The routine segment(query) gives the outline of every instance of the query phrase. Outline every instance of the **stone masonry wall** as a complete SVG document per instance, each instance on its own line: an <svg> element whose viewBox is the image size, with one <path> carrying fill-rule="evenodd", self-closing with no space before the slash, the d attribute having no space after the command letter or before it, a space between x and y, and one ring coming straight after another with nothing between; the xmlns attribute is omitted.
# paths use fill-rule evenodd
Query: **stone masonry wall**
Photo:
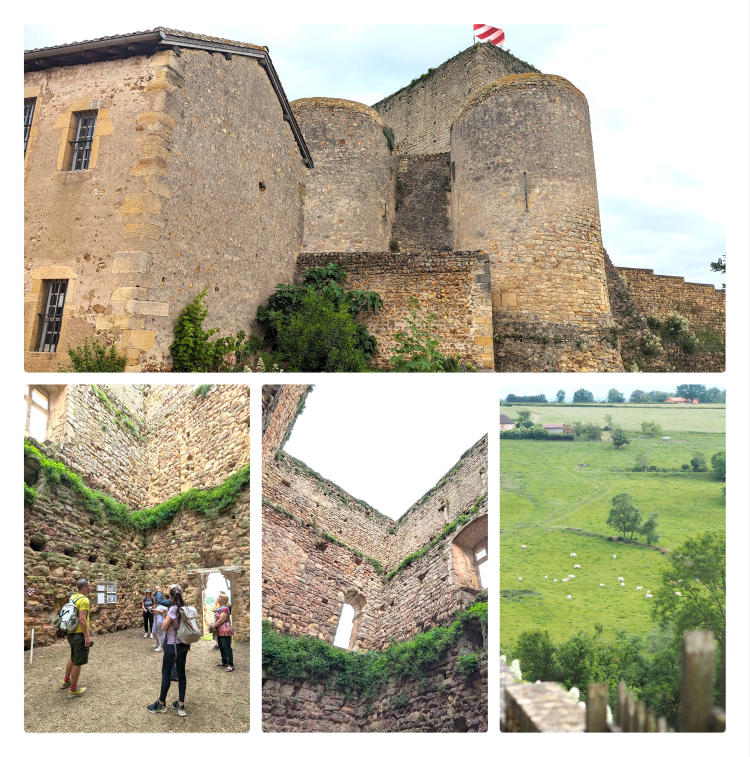
<svg viewBox="0 0 750 757"><path fill-rule="evenodd" d="M269 459L273 458L286 441L295 421L308 394L312 389L312 385L268 385L263 387L263 427L262 454L264 466Z"/></svg>
<svg viewBox="0 0 750 757"><path fill-rule="evenodd" d="M536 69L503 50L488 43L478 43L440 65L426 78L401 89L373 106L394 131L399 153L421 155L447 152L450 148L450 129L458 111L468 97L482 86L508 74L530 72Z"/></svg>
<svg viewBox="0 0 750 757"><path fill-rule="evenodd" d="M147 471L141 473L148 482L148 505L154 505L191 488L206 488L219 485L232 474L249 463L249 389L242 385L214 385L204 398L195 394L195 387L191 385L154 385L149 388L147 422L149 430L147 460Z"/></svg>
<svg viewBox="0 0 750 757"><path fill-rule="evenodd" d="M468 628L457 644L442 661L431 666L419 680L415 676L391 682L369 700L343 689L332 680L314 684L301 680L272 679L264 670L262 706L264 732L483 732L487 730L487 657L480 657L480 668L466 677L455 663L459 655L482 653L482 630L475 625ZM404 705L404 697L408 697L408 704Z"/></svg>
<svg viewBox="0 0 750 757"><path fill-rule="evenodd" d="M417 252L411 253L353 253L302 255L297 260L298 274L308 267L337 263L348 271L347 288L356 288L378 292L384 301L380 312L363 314L362 320L378 341L379 353L374 361L377 366L388 366L395 343L393 333L408 329L409 299L413 294L421 304L423 316L431 312L437 315L436 322L441 351L449 355L460 354L480 368L492 367L491 305L488 260L486 256L473 252Z"/></svg>
<svg viewBox="0 0 750 757"><path fill-rule="evenodd" d="M695 330L709 329L724 332L726 325L726 290L717 289L712 285L685 282L683 277L654 274L653 269L640 269L625 267L616 267L616 271L627 279L633 299L644 316L655 316L663 320L673 311L689 317L691 326Z"/></svg>
<svg viewBox="0 0 750 757"><path fill-rule="evenodd" d="M434 155L416 156L401 156L398 161L397 210L392 236L403 250L427 250L444 251L452 249L453 241L450 220L450 195L451 189L450 156L447 152Z"/></svg>
<svg viewBox="0 0 750 757"><path fill-rule="evenodd" d="M65 484L52 488L42 474L36 486L37 500L24 508L24 644L28 647L33 625L36 645L52 644L57 637L50 623L75 589L77 578L86 577L94 583L117 582L118 602L114 605L97 605L95 590L90 596L92 604L92 629L96 634L137 627L142 623L141 599L146 588L180 582L190 604L198 605L200 596L199 582L187 575L188 568L230 565L243 567L245 572L235 578L233 597L233 623L238 638L249 639L249 495L245 494L232 506L212 519L193 512L180 512L170 524L144 533L115 525L105 518L96 519ZM48 447L44 452L55 460L54 448Z"/></svg>
<svg viewBox="0 0 750 757"><path fill-rule="evenodd" d="M347 100L320 97L297 100L290 104L314 159L315 167L309 174L306 187L303 252L312 253L370 250L384 251L388 248L395 209L395 159L384 134L384 122L377 112L363 104Z"/></svg>

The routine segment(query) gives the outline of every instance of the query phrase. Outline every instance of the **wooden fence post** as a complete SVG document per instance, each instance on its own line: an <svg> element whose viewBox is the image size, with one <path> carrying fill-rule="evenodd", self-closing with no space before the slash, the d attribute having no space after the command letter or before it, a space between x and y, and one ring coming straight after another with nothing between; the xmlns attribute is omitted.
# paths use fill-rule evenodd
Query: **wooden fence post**
<svg viewBox="0 0 750 757"><path fill-rule="evenodd" d="M712 631L694 631L685 633L683 640L682 658L683 662L681 694L681 732L704 732L709 730L713 703L713 682L714 636Z"/></svg>
<svg viewBox="0 0 750 757"><path fill-rule="evenodd" d="M606 712L608 700L608 686L604 683L589 684L587 692L586 725L586 732L607 732Z"/></svg>
<svg viewBox="0 0 750 757"><path fill-rule="evenodd" d="M628 716L626 703L627 693L627 687L623 680L618 683L616 710L616 722L623 732L628 732Z"/></svg>
<svg viewBox="0 0 750 757"><path fill-rule="evenodd" d="M636 705L634 695L631 691L628 691L625 700L628 719L628 723L627 732L637 732Z"/></svg>

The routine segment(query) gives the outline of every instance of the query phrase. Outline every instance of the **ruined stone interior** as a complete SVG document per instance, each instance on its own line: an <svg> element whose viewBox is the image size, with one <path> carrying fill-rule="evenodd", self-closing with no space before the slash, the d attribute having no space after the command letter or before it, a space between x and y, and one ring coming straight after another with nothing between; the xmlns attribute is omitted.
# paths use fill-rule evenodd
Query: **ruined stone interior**
<svg viewBox="0 0 750 757"><path fill-rule="evenodd" d="M457 611L470 607L484 595L478 567L487 557L487 440L485 436L462 455L449 472L397 520L385 516L282 451L310 386L265 387L263 397L263 618L279 632L312 636L332 644L345 604L353 606L354 620L348 647L352 652L379 651L437 626L449 626ZM415 681L408 681L380 694L377 703L358 699L342 713L337 711L336 694L326 694L327 706L320 706L322 687L300 680L286 681L264 674L264 727L268 730L483 730L486 726L486 674L464 676L454 669L456 656L470 652L483 656L483 631L476 627L429 675L445 684L438 695ZM404 712L390 700L406 691L412 704Z"/></svg>
<svg viewBox="0 0 750 757"><path fill-rule="evenodd" d="M137 520L110 518L105 507L99 515L64 477L56 483L41 469L39 458L25 453L24 479L35 493L26 498L24 525L24 644L28 649L33 627L36 645L52 644L57 636L50 623L74 590L77 578L88 577L95 586L90 596L93 631L99 635L142 625L141 599L146 589L179 583L189 604L199 607L209 572L221 572L231 588L235 639L249 639L249 492L244 482L231 504L206 514L183 507L171 518L144 529ZM128 516L140 512L147 517L157 506L191 490L210 490L249 474L249 388L235 385L204 387L204 397L193 386L159 385L95 386L72 384L33 387L34 395L48 410L47 440L27 438L47 458L79 476L86 487L104 493L125 507ZM113 601L98 594L97 586L117 587L103 592L117 600Z"/></svg>

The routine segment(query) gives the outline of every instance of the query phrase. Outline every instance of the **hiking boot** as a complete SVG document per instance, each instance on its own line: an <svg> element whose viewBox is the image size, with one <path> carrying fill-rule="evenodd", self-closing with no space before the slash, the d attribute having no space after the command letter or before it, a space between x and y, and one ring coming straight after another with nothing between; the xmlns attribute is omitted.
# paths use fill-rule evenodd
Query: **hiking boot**
<svg viewBox="0 0 750 757"><path fill-rule="evenodd" d="M145 633L144 636L144 638L148 638L149 634L147 633Z"/></svg>
<svg viewBox="0 0 750 757"><path fill-rule="evenodd" d="M157 699L152 705L147 706L147 711L152 714L159 714L167 712L167 708L165 704L160 704Z"/></svg>
<svg viewBox="0 0 750 757"><path fill-rule="evenodd" d="M173 707L177 714L181 716L186 716L186 711L184 707L179 705L179 701L175 701L174 703L173 701Z"/></svg>
<svg viewBox="0 0 750 757"><path fill-rule="evenodd" d="M84 695L87 689L88 688L84 686L79 686L81 687L77 687L75 691L68 691L67 698L76 698L80 697Z"/></svg>
<svg viewBox="0 0 750 757"><path fill-rule="evenodd" d="M68 689L70 687L71 683L70 681L67 682L63 681L60 688L64 690L64 689Z"/></svg>

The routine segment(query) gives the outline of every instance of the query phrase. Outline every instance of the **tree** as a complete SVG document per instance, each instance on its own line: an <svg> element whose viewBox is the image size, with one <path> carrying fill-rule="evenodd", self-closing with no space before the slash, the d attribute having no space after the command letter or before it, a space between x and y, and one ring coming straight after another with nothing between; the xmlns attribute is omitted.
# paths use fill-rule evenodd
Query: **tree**
<svg viewBox="0 0 750 757"><path fill-rule="evenodd" d="M519 660L521 670L526 679L548 681L555 680L557 675L557 666L555 656L555 648L547 630L535 630L529 631L525 630L520 632L514 648L513 657Z"/></svg>
<svg viewBox="0 0 750 757"><path fill-rule="evenodd" d="M518 410L517 412L519 421L527 421L529 420L531 415L531 411L529 410Z"/></svg>
<svg viewBox="0 0 750 757"><path fill-rule="evenodd" d="M609 413L604 416L605 418L605 430L608 430L613 427L613 416Z"/></svg>
<svg viewBox="0 0 750 757"><path fill-rule="evenodd" d="M671 623L676 643L688 630L712 630L718 643L723 657L726 643L726 535L719 532L706 532L688 539L682 546L668 553L669 564L662 574L661 587L654 591L654 600L650 607L652 617L663 629Z"/></svg>
<svg viewBox="0 0 750 757"><path fill-rule="evenodd" d="M650 461L650 457L646 452L642 450L638 459L637 464L642 468L643 472L647 472Z"/></svg>
<svg viewBox="0 0 750 757"><path fill-rule="evenodd" d="M566 394L564 390L559 390L556 395L556 401L559 403L563 403L565 400L565 396Z"/></svg>
<svg viewBox="0 0 750 757"><path fill-rule="evenodd" d="M696 399L700 402L705 402L706 394L706 386L697 384L685 384L677 386L676 396L691 400Z"/></svg>
<svg viewBox="0 0 750 757"><path fill-rule="evenodd" d="M643 390L634 390L631 394L629 402L634 403L643 403L646 401L645 394Z"/></svg>
<svg viewBox="0 0 750 757"><path fill-rule="evenodd" d="M594 403L594 398L593 393L587 390L583 389L579 389L574 393L573 402L576 403Z"/></svg>
<svg viewBox="0 0 750 757"><path fill-rule="evenodd" d="M612 435L612 442L615 447L619 450L624 445L630 443L630 439L626 434L621 428L616 428Z"/></svg>
<svg viewBox="0 0 750 757"><path fill-rule="evenodd" d="M612 498L612 506L606 524L617 530L622 530L623 534L623 538L627 538L627 532L630 531L632 540L633 533L639 529L642 519L642 514L639 508L633 503L631 495L626 493L621 493Z"/></svg>
<svg viewBox="0 0 750 757"><path fill-rule="evenodd" d="M613 388L609 390L607 402L611 403L625 403L625 396L618 390Z"/></svg>
<svg viewBox="0 0 750 757"><path fill-rule="evenodd" d="M659 514L654 512L640 528L639 533L645 537L648 544L656 543L660 540L660 536L656 529L658 528L659 522Z"/></svg>
<svg viewBox="0 0 750 757"><path fill-rule="evenodd" d="M642 422L641 427L643 434L652 437L654 437L663 435L663 430L662 426L654 422Z"/></svg>
<svg viewBox="0 0 750 757"><path fill-rule="evenodd" d="M693 457L691 458L690 463L692 467L695 472L705 472L707 468L705 455L701 452L695 452Z"/></svg>
<svg viewBox="0 0 750 757"><path fill-rule="evenodd" d="M707 389L705 402L712 403L718 403L722 404L726 403L726 391L718 389L718 387L714 387Z"/></svg>
<svg viewBox="0 0 750 757"><path fill-rule="evenodd" d="M726 252L715 262L710 262L711 271L721 273L726 273ZM726 289L726 284L722 282L722 289Z"/></svg>
<svg viewBox="0 0 750 757"><path fill-rule="evenodd" d="M585 432L585 428L584 424L580 421L575 421L573 424L574 435L578 436L582 436Z"/></svg>
<svg viewBox="0 0 750 757"><path fill-rule="evenodd" d="M721 451L714 454L711 459L711 467L716 478L722 480L726 480L726 455L725 451Z"/></svg>

